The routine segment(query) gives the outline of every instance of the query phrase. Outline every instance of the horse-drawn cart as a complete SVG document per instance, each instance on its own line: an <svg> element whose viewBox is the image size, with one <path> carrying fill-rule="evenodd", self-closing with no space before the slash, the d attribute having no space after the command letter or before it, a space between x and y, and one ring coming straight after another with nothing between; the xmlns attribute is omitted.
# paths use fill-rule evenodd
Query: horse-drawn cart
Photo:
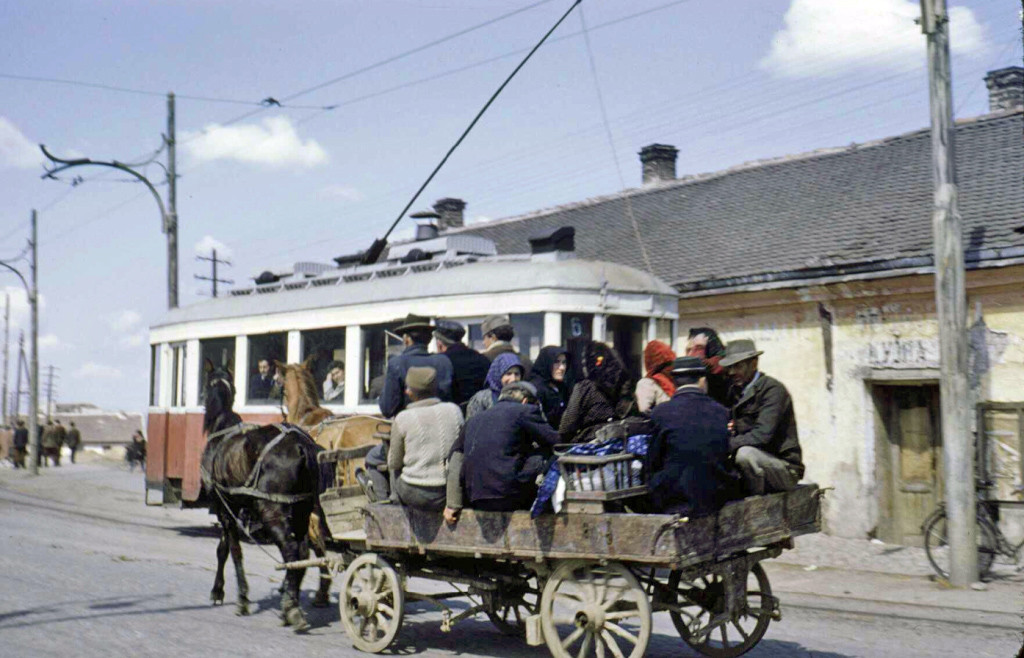
<svg viewBox="0 0 1024 658"><path fill-rule="evenodd" d="M694 649L709 656L739 656L760 641L772 619L780 619L780 605L759 562L792 547L792 537L820 531L819 488L806 484L788 493L752 497L729 503L714 516L690 519L676 515L578 512L573 510L531 518L530 512L501 513L464 510L457 524L449 527L439 515L390 504L368 503L352 490L329 490L320 498L332 537L328 558L287 564L280 568L327 565L341 574L338 584L341 620L354 645L365 652L383 652L392 642L401 628L406 601L426 601L442 609L442 630L447 631L458 621L483 613L503 632L523 635L530 645L546 644L554 657L638 658L644 654L652 631L652 612L668 612L681 638ZM412 577L445 584L419 592L410 588ZM320 457L327 462L347 457L347 451L333 451ZM469 607L451 608L446 602L458 598L469 600Z"/></svg>

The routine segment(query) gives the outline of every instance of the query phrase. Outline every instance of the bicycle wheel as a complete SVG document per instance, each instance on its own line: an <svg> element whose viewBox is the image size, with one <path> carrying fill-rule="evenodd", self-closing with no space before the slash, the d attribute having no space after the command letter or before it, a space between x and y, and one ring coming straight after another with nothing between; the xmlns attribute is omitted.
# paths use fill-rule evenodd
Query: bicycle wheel
<svg viewBox="0 0 1024 658"><path fill-rule="evenodd" d="M944 509L933 517L926 525L924 529L924 546L928 559L936 573L944 578L949 578L950 552L947 537L947 516ZM979 578L986 576L990 570L998 549L998 544L996 531L987 519L977 518L977 541Z"/></svg>

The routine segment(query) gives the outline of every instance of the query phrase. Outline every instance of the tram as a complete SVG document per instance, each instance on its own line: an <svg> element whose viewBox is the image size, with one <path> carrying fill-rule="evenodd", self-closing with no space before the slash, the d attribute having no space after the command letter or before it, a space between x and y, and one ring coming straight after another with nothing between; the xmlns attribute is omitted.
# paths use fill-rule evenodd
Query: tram
<svg viewBox="0 0 1024 658"><path fill-rule="evenodd" d="M643 347L654 338L672 344L678 334L678 295L672 287L648 273L624 265L575 257L573 227L564 227L529 240L529 252L499 255L493 242L471 234L439 235L433 225L420 225L415 240L391 246L385 259L371 265L360 265L358 255L338 257L333 263L298 262L289 273L264 273L249 286L231 290L227 295L172 310L150 329L151 356L146 483L146 504L201 505L199 461L204 448L202 384L205 363L231 372L236 390L235 409L245 421L263 424L282 420L282 401L256 381L277 361L295 363L310 357L318 383L324 382L333 368L344 365L344 392L322 404L336 415L379 413L375 397L389 358L401 351L401 340L391 332L408 312L454 320L468 327L466 342L476 349L483 349L480 325L487 315L508 313L515 329L515 348L535 359L543 345L563 345L571 337L587 337L609 343L620 353L635 377L641 376Z"/></svg>

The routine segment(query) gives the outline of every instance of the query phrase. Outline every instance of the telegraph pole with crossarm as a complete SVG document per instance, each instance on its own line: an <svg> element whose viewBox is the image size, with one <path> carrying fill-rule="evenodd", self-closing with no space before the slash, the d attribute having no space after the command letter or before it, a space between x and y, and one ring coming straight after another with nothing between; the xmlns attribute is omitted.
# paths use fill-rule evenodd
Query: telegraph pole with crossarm
<svg viewBox="0 0 1024 658"><path fill-rule="evenodd" d="M218 295L218 283L232 284L234 280L218 278L218 265L221 264L231 266L231 262L226 259L218 258L216 249L212 249L211 256L197 256L196 259L202 261L207 261L211 263L212 271L211 276L194 275L194 278L199 280L210 281L212 285L212 295L215 299Z"/></svg>

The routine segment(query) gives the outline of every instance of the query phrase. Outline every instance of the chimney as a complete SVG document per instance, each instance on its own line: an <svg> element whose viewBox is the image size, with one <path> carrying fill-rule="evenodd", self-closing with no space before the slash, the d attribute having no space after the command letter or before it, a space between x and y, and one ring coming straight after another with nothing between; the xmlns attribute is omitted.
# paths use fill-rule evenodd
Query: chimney
<svg viewBox="0 0 1024 658"><path fill-rule="evenodd" d="M1024 107L1024 68L1017 66L1013 66L991 71L984 78L989 91L989 111L993 113L1018 109Z"/></svg>
<svg viewBox="0 0 1024 658"><path fill-rule="evenodd" d="M460 228L464 226L464 210L467 204L463 200L456 198L442 198L435 202L433 207L435 211L440 217L438 224L441 231L452 228Z"/></svg>
<svg viewBox="0 0 1024 658"><path fill-rule="evenodd" d="M652 144L642 148L639 153L642 166L642 181L644 185L655 184L660 182L674 180L676 176L676 158L679 151L671 145L657 144Z"/></svg>
<svg viewBox="0 0 1024 658"><path fill-rule="evenodd" d="M432 239L438 237L438 222L441 216L435 212L427 210L414 213L409 216L417 222L415 237L415 241L419 241Z"/></svg>

